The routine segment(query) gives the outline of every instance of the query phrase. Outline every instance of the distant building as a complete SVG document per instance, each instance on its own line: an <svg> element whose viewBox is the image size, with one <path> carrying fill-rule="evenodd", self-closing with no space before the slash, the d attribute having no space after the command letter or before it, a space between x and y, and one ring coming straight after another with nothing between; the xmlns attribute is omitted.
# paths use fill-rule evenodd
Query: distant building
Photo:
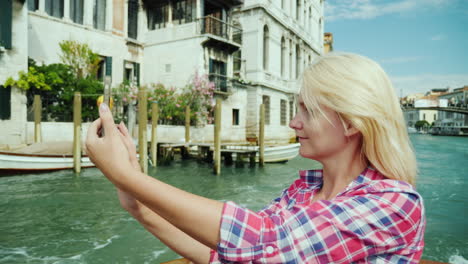
<svg viewBox="0 0 468 264"><path fill-rule="evenodd" d="M460 131L465 131L465 133L468 133L468 115L464 114L444 111L438 111L438 118L435 122L434 131L440 134L459 134ZM440 99L446 99L448 102L448 107L468 107L468 85L463 87L454 89L453 92L443 94L438 97Z"/></svg>
<svg viewBox="0 0 468 264"><path fill-rule="evenodd" d="M333 51L333 34L329 32L325 32L327 33L324 33L324 53L327 53Z"/></svg>
<svg viewBox="0 0 468 264"><path fill-rule="evenodd" d="M167 86L183 87L196 71L207 75L217 85L216 96L223 99L222 115L223 123L223 140L243 141L247 140L254 141L258 137L259 105L263 103L266 107L266 141L272 143L285 143L294 137L294 132L287 126L295 111L294 98L299 86L298 78L306 66L317 56L323 53L323 1L307 0L290 1L282 0L168 0L164 1L140 0L1 0L0 4L2 33L0 43L0 83L4 82L6 77L16 75L19 70L27 70L27 57L46 64L59 62L59 43L64 40L76 40L86 43L102 57L99 75L112 77L112 86L116 86L126 80L144 84L160 82ZM5 89L0 91L0 128L2 135L0 143L26 143L25 127L26 119L26 98L16 89Z"/></svg>

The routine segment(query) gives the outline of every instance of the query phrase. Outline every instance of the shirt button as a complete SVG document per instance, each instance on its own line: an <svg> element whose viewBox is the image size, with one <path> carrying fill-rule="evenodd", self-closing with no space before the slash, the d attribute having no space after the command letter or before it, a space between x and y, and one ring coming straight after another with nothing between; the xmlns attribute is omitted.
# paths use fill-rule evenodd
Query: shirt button
<svg viewBox="0 0 468 264"><path fill-rule="evenodd" d="M267 248L266 246L266 251L268 254L272 254L274 252L274 248L272 246L268 246Z"/></svg>

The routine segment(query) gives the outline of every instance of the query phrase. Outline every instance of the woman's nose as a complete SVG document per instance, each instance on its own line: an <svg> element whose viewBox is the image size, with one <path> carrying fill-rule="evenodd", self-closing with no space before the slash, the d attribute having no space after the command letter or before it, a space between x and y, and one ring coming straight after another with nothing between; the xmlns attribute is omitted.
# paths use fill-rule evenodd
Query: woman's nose
<svg viewBox="0 0 468 264"><path fill-rule="evenodd" d="M303 125L301 121L300 122L299 118L297 113L291 121L290 120L289 127L296 130L302 129Z"/></svg>

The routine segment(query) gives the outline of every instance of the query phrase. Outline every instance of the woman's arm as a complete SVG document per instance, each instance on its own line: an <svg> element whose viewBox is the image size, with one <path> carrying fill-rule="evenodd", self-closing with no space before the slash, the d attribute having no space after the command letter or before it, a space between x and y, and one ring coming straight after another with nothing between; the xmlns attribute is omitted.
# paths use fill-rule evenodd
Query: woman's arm
<svg viewBox="0 0 468 264"><path fill-rule="evenodd" d="M190 260L195 263L209 263L210 249L206 246L197 241L172 225L143 204L124 192L118 189L118 194L122 207L126 210L147 230L155 236L162 242L178 254Z"/></svg>
<svg viewBox="0 0 468 264"><path fill-rule="evenodd" d="M162 242L180 255L185 257L195 263L208 263L210 249L181 231L172 225L133 197L117 188L119 200L122 207L127 211L147 230L155 236ZM121 137L129 153L130 164L137 170L141 170L141 169L136 156L136 149L125 125L122 123L117 126L121 133Z"/></svg>
<svg viewBox="0 0 468 264"><path fill-rule="evenodd" d="M94 163L114 185L146 205L146 206L172 224L190 236L211 248L216 248L219 238L219 232L221 216L223 208L223 203L188 193L148 176L133 168L129 160L129 154L121 138L120 133L115 125L111 114L106 104L101 104L100 111L100 119L97 120L89 127L86 144L90 158ZM105 131L105 136L100 137L98 132L102 127Z"/></svg>

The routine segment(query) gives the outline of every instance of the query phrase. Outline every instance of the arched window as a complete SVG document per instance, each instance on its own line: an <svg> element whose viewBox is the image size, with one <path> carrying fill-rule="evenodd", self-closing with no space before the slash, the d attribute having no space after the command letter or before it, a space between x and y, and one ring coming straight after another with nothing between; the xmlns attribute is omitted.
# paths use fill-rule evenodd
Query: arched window
<svg viewBox="0 0 468 264"><path fill-rule="evenodd" d="M263 68L264 70L268 70L269 58L269 30L267 25L264 26L263 35Z"/></svg>
<svg viewBox="0 0 468 264"><path fill-rule="evenodd" d="M284 78L286 74L286 65L285 65L287 53L286 55L286 42L284 37L282 37L281 42L281 76Z"/></svg>
<svg viewBox="0 0 468 264"><path fill-rule="evenodd" d="M289 51L289 79L293 79L293 64L294 66L293 60L294 56L293 58L293 44L292 40L290 40Z"/></svg>
<svg viewBox="0 0 468 264"><path fill-rule="evenodd" d="M298 20L300 20L301 4L301 0L297 0L296 11L296 20L300 21Z"/></svg>
<svg viewBox="0 0 468 264"><path fill-rule="evenodd" d="M307 13L307 9L305 5L304 4L303 13L302 23L305 29L306 25L307 27L307 17L308 19Z"/></svg>
<svg viewBox="0 0 468 264"><path fill-rule="evenodd" d="M312 7L309 7L309 18L307 28L310 32L310 30L312 27Z"/></svg>
<svg viewBox="0 0 468 264"><path fill-rule="evenodd" d="M296 79L300 77L299 76L301 72L301 51L299 46L297 43L296 48Z"/></svg>

